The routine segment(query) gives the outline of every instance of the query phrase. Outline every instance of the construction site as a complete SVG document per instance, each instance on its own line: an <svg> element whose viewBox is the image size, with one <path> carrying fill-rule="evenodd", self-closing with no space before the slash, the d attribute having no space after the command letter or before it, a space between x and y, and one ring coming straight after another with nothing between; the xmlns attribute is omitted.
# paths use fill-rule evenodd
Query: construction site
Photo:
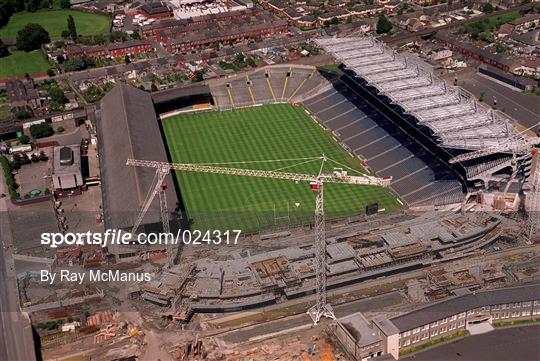
<svg viewBox="0 0 540 361"><path fill-rule="evenodd" d="M17 257L18 299L36 331L45 360L359 360L377 356L395 360L410 353L411 344L437 340L460 331L459 337L476 332L475 324L520 321L537 322L540 312L539 283L540 171L537 150L540 138L500 111L487 108L462 89L437 79L426 64L410 55L399 53L373 38L319 38L314 43L336 59L337 67L330 69L291 65L268 66L248 73L152 94L121 82L101 100L95 131L100 178L100 207L78 215L93 220L100 233L115 228L127 233L193 231L202 219L217 230L235 223L239 217L249 225L233 244L195 243L156 245L67 246L52 250L28 246ZM39 267L55 273L65 268L83 273L100 270L149 274L150 282L41 283ZM264 138L273 143L280 137L259 125L282 120L303 129L279 146L264 147ZM457 302L460 311L455 315L443 307L421 324L414 323L419 311L439 302ZM63 210L82 206L70 197L42 212L54 220L70 217ZM414 330L455 316L455 327L408 339ZM199 128L187 129L195 114L203 114L209 130L203 137ZM499 315L500 306L521 303L519 315ZM248 140L256 139L256 147L227 137L228 127ZM83 230L86 224L72 221L70 231ZM232 122L242 115L253 122Z"/></svg>

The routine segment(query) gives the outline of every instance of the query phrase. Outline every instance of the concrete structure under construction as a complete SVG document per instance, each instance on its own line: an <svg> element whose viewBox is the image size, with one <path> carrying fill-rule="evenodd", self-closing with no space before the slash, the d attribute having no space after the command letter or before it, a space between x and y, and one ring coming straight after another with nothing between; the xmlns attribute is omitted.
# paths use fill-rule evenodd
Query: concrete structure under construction
<svg viewBox="0 0 540 361"><path fill-rule="evenodd" d="M315 249L310 243L236 259L215 261L208 259L197 260L188 271L181 264L165 271L154 280L141 286L142 298L162 306L171 306L170 314L178 320L187 321L196 312L220 312L233 311L275 303L279 299L293 299L313 294L315 286ZM442 219L408 221L377 232L355 232L327 240L327 262L328 288L332 289L383 276L440 264L466 256L472 252L495 241L502 232L501 218L483 213L472 213L464 215L450 215ZM410 242L411 237L415 237L415 242Z"/></svg>

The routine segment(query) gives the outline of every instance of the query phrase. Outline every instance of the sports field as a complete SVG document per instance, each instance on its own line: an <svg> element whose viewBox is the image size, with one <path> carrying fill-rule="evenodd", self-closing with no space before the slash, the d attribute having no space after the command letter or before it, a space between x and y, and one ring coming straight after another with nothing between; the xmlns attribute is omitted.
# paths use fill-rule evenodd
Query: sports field
<svg viewBox="0 0 540 361"><path fill-rule="evenodd" d="M29 52L19 51L12 51L10 55L6 57L0 58L0 79L3 79L11 77L18 77L23 76L27 73L31 75L40 73L45 74L52 67L41 49Z"/></svg>
<svg viewBox="0 0 540 361"><path fill-rule="evenodd" d="M280 170L297 173L317 174L321 165L320 161L308 161L303 159L324 155L359 172L363 171L359 160L351 156L334 142L330 134L314 123L301 107L294 107L288 104L279 104L222 112L209 112L180 115L163 120L162 124L168 148L173 162L194 163L228 163L228 167L271 170ZM177 172L181 193L188 215L194 221L194 229L235 229L252 230L311 222L313 218L315 195L307 183L296 183L292 181L223 175ZM327 218L363 213L367 204L378 202L379 207L391 211L400 206L395 197L389 190L380 187L336 184L325 184L325 207ZM330 172L338 165L328 162L324 171ZM262 162L263 160L297 159L289 161Z"/></svg>
<svg viewBox="0 0 540 361"><path fill-rule="evenodd" d="M0 38L9 38L15 41L18 31L29 23L36 23L42 25L49 33L51 39L59 39L63 30L67 30L67 19L69 15L73 16L78 34L83 35L93 35L106 34L109 29L109 17L104 15L85 13L79 11L61 9L63 10L42 10L34 12L22 12L13 14L6 26L0 28Z"/></svg>

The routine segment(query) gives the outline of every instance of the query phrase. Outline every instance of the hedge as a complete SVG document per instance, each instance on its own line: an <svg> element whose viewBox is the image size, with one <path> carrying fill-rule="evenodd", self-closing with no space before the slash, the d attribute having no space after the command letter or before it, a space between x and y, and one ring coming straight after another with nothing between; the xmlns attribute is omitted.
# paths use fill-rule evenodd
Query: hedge
<svg viewBox="0 0 540 361"><path fill-rule="evenodd" d="M4 156L0 156L0 163L1 163L4 174L5 180L8 190L8 192L12 200L18 199L20 196L16 189L17 188L15 182L14 178L11 172L12 168L10 163L8 159Z"/></svg>

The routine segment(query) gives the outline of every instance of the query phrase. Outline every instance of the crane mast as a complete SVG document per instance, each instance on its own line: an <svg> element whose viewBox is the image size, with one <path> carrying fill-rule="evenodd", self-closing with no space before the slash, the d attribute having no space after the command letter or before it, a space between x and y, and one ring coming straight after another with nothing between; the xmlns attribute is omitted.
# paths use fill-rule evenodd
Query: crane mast
<svg viewBox="0 0 540 361"><path fill-rule="evenodd" d="M310 182L311 189L317 192L315 206L315 238L316 272L316 302L307 312L316 325L322 317L335 318L331 307L327 302L327 294L326 290L327 280L325 221L324 204L324 183L334 183L381 186L388 187L391 181L391 177L379 178L367 175L357 176L351 176L341 169L336 170L330 174L323 174L323 169L327 158L323 155L320 159L322 164L318 175L284 172L225 167L205 164L173 163L154 161L128 159L125 165L151 168L155 168L157 181L149 193L141 209L133 230L133 234L140 225L156 194L160 195L160 206L164 232L168 232L169 226L165 195L162 185L164 178L173 170L252 177ZM171 244L167 249L168 267L172 266L175 255Z"/></svg>
<svg viewBox="0 0 540 361"><path fill-rule="evenodd" d="M538 156L535 166L535 170L533 175L530 181L531 186L527 225L525 231L525 236L529 242L534 242L536 239L536 237L540 237L540 156Z"/></svg>

